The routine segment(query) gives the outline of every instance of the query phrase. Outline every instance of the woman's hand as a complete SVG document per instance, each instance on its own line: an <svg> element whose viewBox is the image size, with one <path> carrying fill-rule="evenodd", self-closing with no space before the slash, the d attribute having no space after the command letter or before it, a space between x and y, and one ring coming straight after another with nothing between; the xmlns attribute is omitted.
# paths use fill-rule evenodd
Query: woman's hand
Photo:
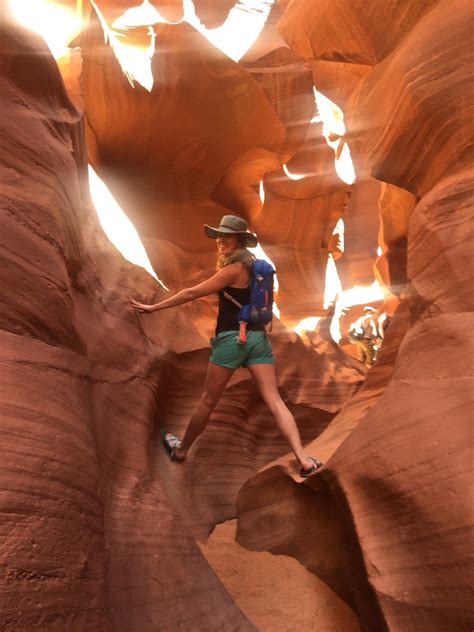
<svg viewBox="0 0 474 632"><path fill-rule="evenodd" d="M156 310L154 310L155 305L149 305L138 302L134 299L131 297L129 297L129 302L134 309L135 309L141 313L151 313Z"/></svg>

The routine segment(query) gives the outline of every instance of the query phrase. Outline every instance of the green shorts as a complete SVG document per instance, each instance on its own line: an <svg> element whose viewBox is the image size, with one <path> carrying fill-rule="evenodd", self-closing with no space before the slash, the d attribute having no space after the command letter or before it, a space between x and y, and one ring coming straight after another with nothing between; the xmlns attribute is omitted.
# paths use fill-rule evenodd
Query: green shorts
<svg viewBox="0 0 474 632"><path fill-rule="evenodd" d="M221 366L234 369L245 367L256 364L273 364L274 360L271 346L264 331L247 331L247 342L244 344L237 343L238 331L223 331L211 339L211 346L212 350L210 360L211 363Z"/></svg>

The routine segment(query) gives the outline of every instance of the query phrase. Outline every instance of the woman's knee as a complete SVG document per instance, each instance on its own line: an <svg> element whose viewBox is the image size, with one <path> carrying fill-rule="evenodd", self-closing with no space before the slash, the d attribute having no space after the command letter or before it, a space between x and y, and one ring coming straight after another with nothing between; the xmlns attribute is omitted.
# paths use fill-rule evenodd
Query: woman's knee
<svg viewBox="0 0 474 632"><path fill-rule="evenodd" d="M201 400L204 405L212 410L216 406L220 399L222 393L210 390L205 390L202 396Z"/></svg>

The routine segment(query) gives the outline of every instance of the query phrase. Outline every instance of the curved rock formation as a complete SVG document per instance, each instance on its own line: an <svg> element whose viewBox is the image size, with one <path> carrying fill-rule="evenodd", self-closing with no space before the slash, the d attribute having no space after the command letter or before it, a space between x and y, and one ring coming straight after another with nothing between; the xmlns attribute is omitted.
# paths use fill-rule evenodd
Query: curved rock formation
<svg viewBox="0 0 474 632"><path fill-rule="evenodd" d="M405 36L422 17L441 1L439 0L408 0L402 4L395 2L380 3L361 0L324 0L316 4L310 0L290 1L279 26L280 30L291 48L303 57L334 62L348 62L354 64L366 64L372 66L380 62L403 40ZM386 24L390 24L389 31Z"/></svg>
<svg viewBox="0 0 474 632"><path fill-rule="evenodd" d="M175 358L181 358L189 375L191 356L198 358L196 372L201 375L209 353L204 350L214 309L205 303L187 306L178 312L143 319L130 311L125 300L129 293L151 302L164 292L142 272L124 261L102 235L86 189L86 156L81 118L67 97L56 66L42 41L9 24L2 32L2 186L5 295L11 298L2 311L2 408L4 412L2 455L4 470L1 512L6 516L3 537L16 545L2 548L6 582L2 595L2 624L5 630L60 627L70 629L158 629L253 630L205 561L175 507L170 504L157 474L164 458L156 459L154 422L164 423L167 409L173 412L173 400L165 385ZM289 367L279 376L285 393L296 413L307 441L321 431L360 381L360 373L327 348L323 371L316 349L294 344L297 336L282 330L276 340L276 353L306 355L318 389L304 388L304 366ZM244 468L230 468L216 495L204 485L192 502L207 495L205 527L207 533L221 516L234 517L233 499L247 476L287 449L268 427L268 413L255 403L253 384L237 382L222 401L213 423L219 428L221 412L249 394L241 415L248 417L248 407L254 407L249 428L269 438L265 449L256 441ZM190 253L156 236L173 236L172 229L159 235L150 229L148 241L157 266L179 286L178 267L188 267L188 281L199 276L209 263L208 249L190 265ZM112 171L116 152L130 162L117 127L107 127L107 142L100 142L98 119L89 119L89 148L96 164ZM231 446L249 442L250 434L235 427L227 412L222 421L233 428L221 438ZM219 453L206 462L204 443L190 466L208 472L219 467ZM195 373L189 389L182 388L183 397L191 399L199 386ZM195 224L209 221L205 208L217 209L215 204L203 205ZM265 99L258 84L237 68L256 94ZM110 70L107 80L124 79ZM190 237L181 233L181 246ZM182 376L176 368L172 380ZM271 106L262 100L263 111ZM86 60L84 82L88 81Z"/></svg>
<svg viewBox="0 0 474 632"><path fill-rule="evenodd" d="M156 479L150 478L152 423L157 366L155 345L166 349L166 338L155 342L145 336L126 303L127 293L140 292L153 296L157 288L144 273L126 263L103 236L88 203L82 124L65 91L56 66L42 39L10 24L2 24L0 41L1 123L2 286L5 298L1 315L2 389L1 503L2 629L151 630L200 627L211 630L254 630L214 575ZM184 321L171 315L164 318L179 332ZM179 539L175 532L181 523Z"/></svg>
<svg viewBox="0 0 474 632"><path fill-rule="evenodd" d="M90 146L98 148L90 157L142 235L167 240L186 250L194 249L195 235L200 235L203 222L214 224L226 209L211 202L209 198L239 212L250 220L268 254L273 257L281 278L280 303L285 322L295 324L303 318L322 312L324 277L330 236L345 204L348 188L335 176L333 152L322 138L320 125L308 124L315 108L310 67L288 50L282 49L245 65L246 70L217 51L189 25L157 25L155 51L152 61L153 87L149 93L135 82L133 87L128 83L115 56L113 45L104 44L103 26L99 15L93 16L83 40L83 85ZM285 160L289 168L303 171L305 178L295 183L280 170L264 174ZM264 209L257 194L261 178L268 192ZM211 265L204 255L213 244L203 239L201 265ZM279 253L281 239L288 245L283 258ZM289 227L279 231L281 221ZM164 276L165 284L174 282ZM183 220L188 230L182 231Z"/></svg>
<svg viewBox="0 0 474 632"><path fill-rule="evenodd" d="M166 460L159 459L156 464L162 483L179 508L184 520L198 539L204 542L216 524L235 517L235 499L242 485L262 467L287 452L287 445L279 434L268 410L259 396L255 385L246 372L236 372L213 414L205 435L188 461L178 468ZM355 362L347 358L326 333L315 337L311 342L304 343L296 334L289 332L277 324L271 338L277 364L278 383L283 398L295 416L304 442L309 442L324 431L336 413L362 383L363 373ZM163 369L157 387L158 424L178 434L182 433L200 397L205 374L208 351L201 350L190 354L166 354L162 360Z"/></svg>
<svg viewBox="0 0 474 632"><path fill-rule="evenodd" d="M372 179L358 181L353 185L351 195L342 218L344 223L344 235L348 235L344 242L344 254L337 263L337 268L343 290L348 289L356 285L369 286L373 281L375 260L376 260L379 235L379 199L381 187L378 181Z"/></svg>
<svg viewBox="0 0 474 632"><path fill-rule="evenodd" d="M382 285L391 292L398 296L406 290L408 280L407 275L407 239L409 220L417 201L416 197L407 191L388 184L383 184L379 200L380 220L380 227L378 239L382 252L375 262L375 272Z"/></svg>
<svg viewBox="0 0 474 632"><path fill-rule="evenodd" d="M334 83L340 77L339 60L375 65L350 96L346 96L346 117L355 161L373 176L404 189L421 198L417 205L413 195L395 193L401 211L392 221L386 212L387 190L382 199L383 227L398 246L390 272L392 287L408 282L404 302L390 325L380 359L363 388L311 446L324 458L330 455L326 468L303 486L294 484L280 467L265 472L248 482L239 495L239 541L249 547L289 553L302 560L355 606L364 629L467 631L473 620L471 570L466 547L471 536L469 496L469 413L473 394L472 339L472 267L463 254L472 248L472 200L467 193L473 137L468 131L472 105L463 96L472 77L472 54L468 32L472 14L467 1L395 5L367 2L357 14L340 12L343 1L317 6L311 2L289 3L281 30L298 53L326 62L326 80L330 82L332 62ZM302 548L300 527L289 521L279 534L262 532L259 523L287 510L302 516L311 509L310 525L315 537ZM370 386L379 375L391 347L393 370L372 393ZM384 43L379 35L390 10L396 27ZM401 317L404 311L407 331L398 350ZM262 501L262 488L275 490L268 501ZM336 555L327 557L329 537ZM351 577L344 580L346 568L351 567ZM360 398L368 398L359 410ZM406 248L406 271L402 267Z"/></svg>
<svg viewBox="0 0 474 632"><path fill-rule="evenodd" d="M274 553L293 556L323 580L361 615L361 623L368 629L383 629L383 621L380 616L373 616L374 601L368 588L366 574L360 559L360 545L345 512L345 502L350 502L351 494L347 499L331 482L333 458L344 445L382 394L392 378L394 362L399 345L405 334L408 322L408 311L406 306L400 309L391 325L377 365L370 371L364 384L340 414L335 417L325 431L307 447L308 453L319 455L327 464L321 474L313 477L303 484L295 482L292 470L288 466L288 458L282 459L272 468L267 469L243 486L238 498L238 543L253 550L268 550ZM269 526L261 528L263 523Z"/></svg>
<svg viewBox="0 0 474 632"><path fill-rule="evenodd" d="M464 132L472 116L472 104L466 104L464 96L469 85L468 74L472 56L470 41L470 3L459 0L453 3L443 1L410 31L400 46L372 72L356 95L348 113L347 122L349 132L360 128L358 112L362 112L371 122L370 131L362 137L358 131L351 145L356 162L367 164L372 176L405 189L420 197L430 190L443 177L456 173L469 165L472 159L472 136ZM358 159L363 153L364 159Z"/></svg>
<svg viewBox="0 0 474 632"><path fill-rule="evenodd" d="M214 224L223 210L208 202L209 195L221 178L227 165L249 149L263 148L277 153L283 149L285 130L264 95L261 87L247 72L216 49L187 23L157 25L155 51L152 61L153 87L150 93L137 83L132 87L124 75L111 46L105 42L102 28L94 14L83 39L83 79L85 111L100 157L96 166L142 235L173 241L177 246L190 248L195 235L200 233L204 222ZM186 208L200 202L208 204L193 217ZM184 216L188 224L187 231L181 230Z"/></svg>
<svg viewBox="0 0 474 632"><path fill-rule="evenodd" d="M471 76L470 7L467 0L387 2L282 0L269 21L266 42L257 43L241 65L229 60L187 24L157 24L151 67L154 84L149 92L127 73L107 24L130 6L121 1L100 3L82 40L85 121L72 105L43 41L11 25L0 24L0 196L4 219L2 226L1 390L2 424L0 510L3 514L0 603L4 630L235 630L255 630L203 557L195 540L205 540L217 523L238 517L238 541L249 549L293 556L355 609L364 631L463 632L472 628L472 572L468 565L470 526L469 487L472 393L472 200L469 196L472 104L464 95ZM384 285L403 299L386 333L380 358L361 386L365 371L329 339L329 314L316 331L299 337L276 321L273 337L281 392L295 416L308 452L325 460L325 468L303 483L250 379L236 373L191 458L184 464L170 464L158 443L162 427L181 432L199 396L209 354L207 345L216 313L212 299L148 317L129 310L127 295L156 302L165 292L141 270L125 262L103 237L87 193L85 130L88 156L140 231L157 273L173 290L196 282L212 270L214 242L201 237L203 222L214 224L227 209L237 210L249 220L278 269L281 289L278 301L287 324L321 313L327 252L334 250L345 286L370 280L378 234L383 253L374 265ZM346 238L354 236L344 255L331 234L345 207L349 191L336 177L332 152L322 140L319 125L313 123L312 80L345 109L348 140L360 174L346 213ZM209 24L221 23L233 3L196 2L197 14ZM139 26L123 34L126 42L148 47L155 36ZM293 50L281 46L270 52L275 14L286 9L279 28ZM176 2L155 3L160 10L176 10ZM77 69L62 67L72 86Z"/></svg>

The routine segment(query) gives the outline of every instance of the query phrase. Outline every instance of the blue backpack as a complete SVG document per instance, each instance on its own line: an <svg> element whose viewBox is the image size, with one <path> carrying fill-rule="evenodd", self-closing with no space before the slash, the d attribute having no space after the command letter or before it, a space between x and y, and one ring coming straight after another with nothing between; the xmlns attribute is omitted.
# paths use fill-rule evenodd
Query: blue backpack
<svg viewBox="0 0 474 632"><path fill-rule="evenodd" d="M238 342L242 343L246 343L246 328L247 324L258 325L264 326L272 321L273 313L273 287L275 270L266 260L256 259L252 265L250 286L251 290L250 302L246 305L242 305L232 297L228 293L224 291L224 296L240 307L238 318L240 328Z"/></svg>

